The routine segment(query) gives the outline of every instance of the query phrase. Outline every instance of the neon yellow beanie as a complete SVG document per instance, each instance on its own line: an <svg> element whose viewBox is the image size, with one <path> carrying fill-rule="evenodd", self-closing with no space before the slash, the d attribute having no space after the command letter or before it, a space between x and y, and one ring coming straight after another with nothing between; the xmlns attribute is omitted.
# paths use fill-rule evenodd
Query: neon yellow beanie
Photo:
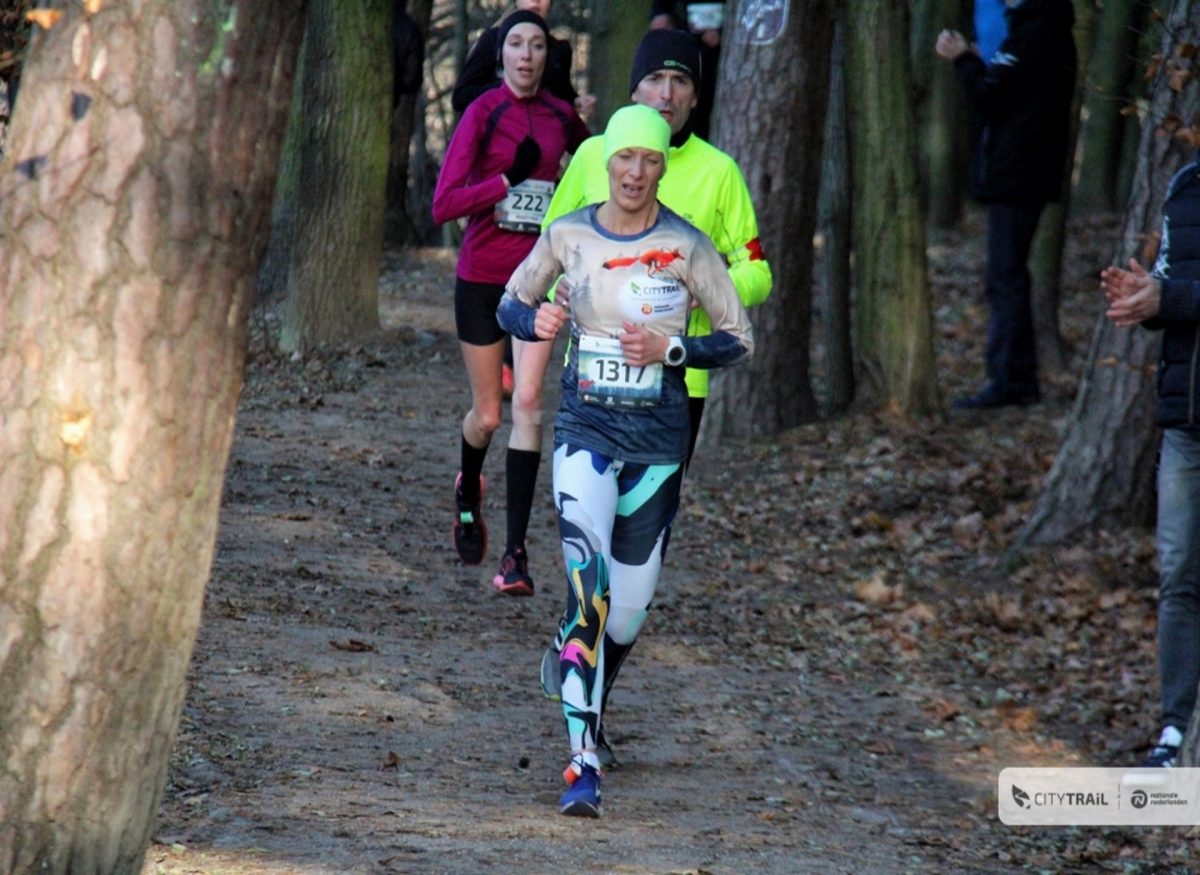
<svg viewBox="0 0 1200 875"><path fill-rule="evenodd" d="M655 109L639 104L632 104L617 110L610 118L604 134L604 159L606 165L615 152L628 148L642 148L658 151L662 154L665 165L668 156L671 134L670 126Z"/></svg>

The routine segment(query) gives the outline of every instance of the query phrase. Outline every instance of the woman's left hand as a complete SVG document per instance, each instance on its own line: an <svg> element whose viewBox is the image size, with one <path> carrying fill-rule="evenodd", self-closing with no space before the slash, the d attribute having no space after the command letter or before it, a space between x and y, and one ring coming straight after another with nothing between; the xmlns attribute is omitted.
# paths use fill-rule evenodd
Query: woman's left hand
<svg viewBox="0 0 1200 875"><path fill-rule="evenodd" d="M619 339L624 357L629 364L639 367L664 361L668 345L668 338L626 321L623 325L624 332Z"/></svg>

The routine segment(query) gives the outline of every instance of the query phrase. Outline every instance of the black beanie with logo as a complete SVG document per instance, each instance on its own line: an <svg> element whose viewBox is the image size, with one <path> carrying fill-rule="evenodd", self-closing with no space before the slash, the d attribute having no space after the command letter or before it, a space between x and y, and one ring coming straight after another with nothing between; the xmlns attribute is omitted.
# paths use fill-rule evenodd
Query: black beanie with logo
<svg viewBox="0 0 1200 875"><path fill-rule="evenodd" d="M686 31L669 29L654 29L647 32L637 47L632 67L630 83L630 94L636 91L638 84L645 76L660 70L675 70L689 77L696 88L700 82L701 63L699 44L695 37Z"/></svg>

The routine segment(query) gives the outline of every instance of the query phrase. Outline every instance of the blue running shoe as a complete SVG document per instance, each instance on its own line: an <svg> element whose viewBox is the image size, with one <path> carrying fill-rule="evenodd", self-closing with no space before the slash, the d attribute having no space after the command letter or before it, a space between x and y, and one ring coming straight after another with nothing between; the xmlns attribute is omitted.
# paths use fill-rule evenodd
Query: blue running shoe
<svg viewBox="0 0 1200 875"><path fill-rule="evenodd" d="M559 800L559 813L568 816L599 818L601 813L600 774L592 767L584 765L572 784Z"/></svg>

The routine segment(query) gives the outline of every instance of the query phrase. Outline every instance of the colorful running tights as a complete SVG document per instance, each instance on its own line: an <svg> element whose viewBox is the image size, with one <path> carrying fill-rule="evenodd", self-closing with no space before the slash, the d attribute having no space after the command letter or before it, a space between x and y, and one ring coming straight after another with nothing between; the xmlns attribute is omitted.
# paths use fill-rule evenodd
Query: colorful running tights
<svg viewBox="0 0 1200 875"><path fill-rule="evenodd" d="M678 505L683 470L681 464L655 465L624 463L584 449L561 444L554 453L553 481L568 587L566 619L560 661L563 709L574 762L598 767L595 749L600 726L606 650L630 646L644 622L658 582L666 542Z"/></svg>

